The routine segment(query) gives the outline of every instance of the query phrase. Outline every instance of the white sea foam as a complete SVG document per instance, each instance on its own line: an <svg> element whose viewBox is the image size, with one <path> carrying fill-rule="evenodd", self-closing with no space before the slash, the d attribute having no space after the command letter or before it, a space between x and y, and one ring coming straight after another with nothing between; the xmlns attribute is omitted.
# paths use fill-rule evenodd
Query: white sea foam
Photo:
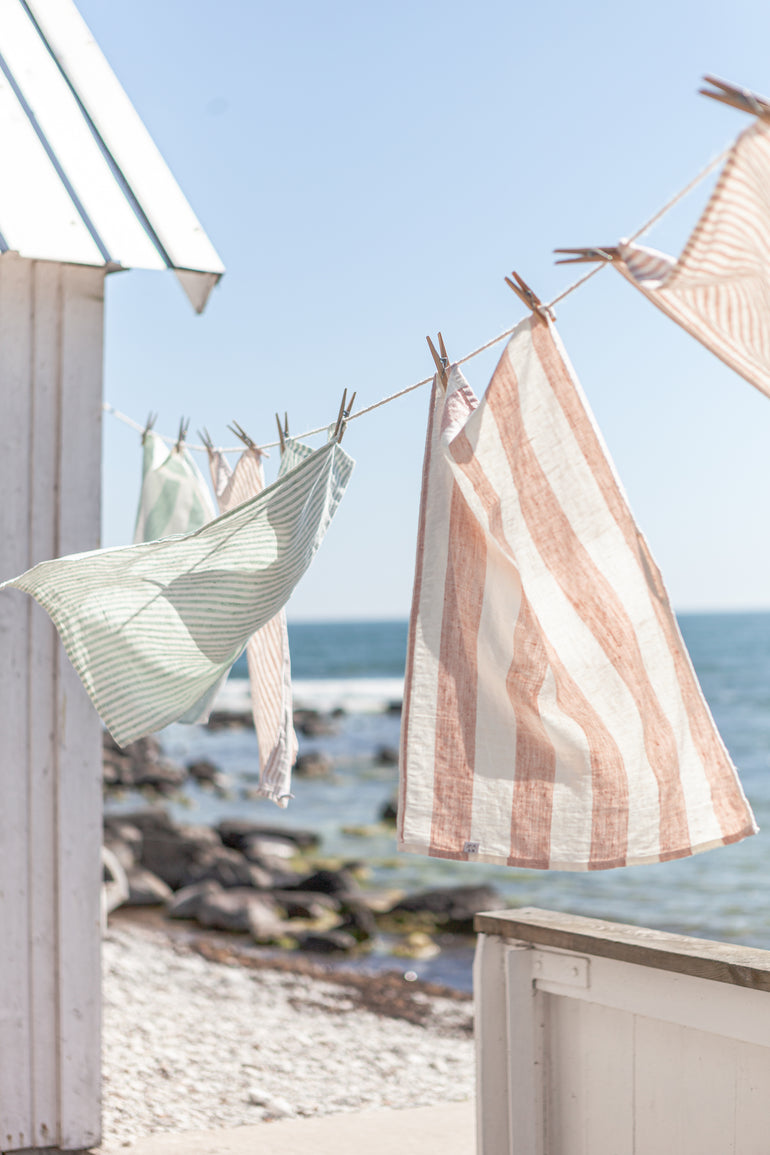
<svg viewBox="0 0 770 1155"><path fill-rule="evenodd" d="M384 711L393 703L401 703L403 697L404 679L399 677L382 677L378 678L360 678L297 680L293 682L294 707L315 709L325 712L340 708L349 713L376 713ZM214 708L229 713L247 712L250 708L249 681L241 678L231 678L221 689L215 701Z"/></svg>

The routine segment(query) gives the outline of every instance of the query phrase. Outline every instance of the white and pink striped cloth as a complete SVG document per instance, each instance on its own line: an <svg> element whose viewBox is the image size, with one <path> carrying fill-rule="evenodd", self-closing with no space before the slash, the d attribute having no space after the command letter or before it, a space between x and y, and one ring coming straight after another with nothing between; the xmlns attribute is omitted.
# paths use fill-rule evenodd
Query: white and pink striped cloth
<svg viewBox="0 0 770 1155"><path fill-rule="evenodd" d="M770 397L770 154L770 123L757 119L735 142L710 200L678 261L654 250L631 244L620 244L614 264L622 274L664 312L742 376Z"/></svg>
<svg viewBox="0 0 770 1155"><path fill-rule="evenodd" d="M425 456L402 731L399 849L444 858L500 862L525 868L591 870L672 859L744 838L758 828L700 690L655 563L636 525L576 378L551 323L533 315L518 326L480 403L456 367L451 369L446 393L434 382Z"/></svg>
<svg viewBox="0 0 770 1155"><path fill-rule="evenodd" d="M270 799L283 809L291 797L291 770L297 757L298 743L294 729L289 644L285 609L281 609L270 621L250 637L246 649L253 717L259 747L260 767L259 794ZM225 513L262 492L265 482L260 450L250 447L241 456L233 470L220 451L209 451L209 459L213 485L220 512ZM281 473L285 473L295 460L291 457L282 459Z"/></svg>

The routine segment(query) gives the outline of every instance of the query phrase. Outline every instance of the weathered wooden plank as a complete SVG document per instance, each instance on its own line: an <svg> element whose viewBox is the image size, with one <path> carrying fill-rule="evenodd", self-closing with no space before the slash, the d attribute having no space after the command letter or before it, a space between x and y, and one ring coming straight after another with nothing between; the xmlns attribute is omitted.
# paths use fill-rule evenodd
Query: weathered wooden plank
<svg viewBox="0 0 770 1155"><path fill-rule="evenodd" d="M50 1146L58 1137L58 922L56 850L58 836L56 806L58 765L56 729L57 699L56 665L59 642L52 622L33 599L28 599L29 635L28 679L29 823L30 1010L32 1085L32 1140L40 1147ZM31 377L30 530L30 565L57 555L58 549L59 372L60 362L61 269L56 263L43 262L32 265L33 297Z"/></svg>
<svg viewBox="0 0 770 1155"><path fill-rule="evenodd" d="M29 616L25 599L13 592L0 599L0 645L4 659L0 668L0 847L0 901L2 912L0 963L0 1148L32 1146L29 1016L30 1012L29 950L29 911L27 898L29 777L27 736ZM0 455L0 537L3 575L9 577L27 568L29 555L29 460L30 400L28 387L31 339L30 264L8 254L0 259L0 424L9 448Z"/></svg>
<svg viewBox="0 0 770 1155"><path fill-rule="evenodd" d="M100 1039L101 1023L100 970L101 726L80 680L59 646L58 677L58 747L59 755L58 820L59 923L60 1087L61 1121L60 1146L80 1149L100 1142ZM103 270L72 266L63 270L61 337L60 474L59 545L62 554L96 548L100 532Z"/></svg>
<svg viewBox="0 0 770 1155"><path fill-rule="evenodd" d="M478 914L475 919L475 929L486 934L628 962L643 966L763 991L770 991L770 951L671 934L665 932L533 908Z"/></svg>

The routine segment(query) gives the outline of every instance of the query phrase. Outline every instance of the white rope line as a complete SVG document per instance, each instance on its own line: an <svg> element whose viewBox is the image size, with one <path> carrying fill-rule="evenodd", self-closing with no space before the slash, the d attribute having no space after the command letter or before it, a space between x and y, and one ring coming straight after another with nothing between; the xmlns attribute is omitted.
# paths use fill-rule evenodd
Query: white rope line
<svg viewBox="0 0 770 1155"><path fill-rule="evenodd" d="M704 179L725 160L732 148L732 143L713 159L682 189L678 192L628 238L628 243L635 241L645 233L684 198ZM346 422L357 419L431 382L433 374L357 411L347 418ZM541 306L542 310L549 310L613 262L606 260L597 264L545 305ZM514 325L458 360L454 364L464 364L510 336L516 330ZM146 426L138 423L105 401L102 408L136 431L144 434ZM301 440L329 431L328 423L321 426L290 437ZM206 445L185 442L185 446L189 451L208 452ZM242 452L245 448L243 444L233 447L218 448L218 452L227 453ZM157 434L165 443L176 444L178 437ZM261 449L275 448L281 445L279 441L260 444Z"/></svg>

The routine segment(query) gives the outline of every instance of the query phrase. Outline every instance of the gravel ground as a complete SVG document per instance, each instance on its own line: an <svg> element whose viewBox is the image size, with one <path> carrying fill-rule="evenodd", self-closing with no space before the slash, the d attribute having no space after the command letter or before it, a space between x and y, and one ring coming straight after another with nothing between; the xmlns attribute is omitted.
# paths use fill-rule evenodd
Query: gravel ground
<svg viewBox="0 0 770 1155"><path fill-rule="evenodd" d="M470 1000L400 978L329 974L300 958L291 970L256 964L241 965L232 953L203 939L198 949L145 926L125 923L111 927L104 941L104 1035L103 1146L130 1146L132 1139L155 1132L216 1129L282 1118L337 1113L377 1107L410 1107L464 1099L473 1095L474 1065Z"/></svg>

